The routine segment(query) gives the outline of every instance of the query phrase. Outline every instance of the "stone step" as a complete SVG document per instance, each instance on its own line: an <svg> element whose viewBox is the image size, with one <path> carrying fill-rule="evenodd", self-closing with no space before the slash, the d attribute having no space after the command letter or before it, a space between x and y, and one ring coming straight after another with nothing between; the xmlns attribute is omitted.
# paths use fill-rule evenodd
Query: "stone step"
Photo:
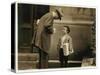
<svg viewBox="0 0 100 75"><path fill-rule="evenodd" d="M20 53L31 53L32 52L31 47L25 47L23 46L19 48L18 51Z"/></svg>
<svg viewBox="0 0 100 75"><path fill-rule="evenodd" d="M36 61L39 61L39 54L37 53L18 53L18 68L19 70L23 70L28 69L26 70L31 69L36 69L37 67L38 62Z"/></svg>
<svg viewBox="0 0 100 75"><path fill-rule="evenodd" d="M39 60L39 54L37 53L18 53L18 61L35 61Z"/></svg>
<svg viewBox="0 0 100 75"><path fill-rule="evenodd" d="M37 61L18 61L18 69L21 70L30 70L28 69L32 70L30 69L36 69L37 67L37 63L38 65Z"/></svg>

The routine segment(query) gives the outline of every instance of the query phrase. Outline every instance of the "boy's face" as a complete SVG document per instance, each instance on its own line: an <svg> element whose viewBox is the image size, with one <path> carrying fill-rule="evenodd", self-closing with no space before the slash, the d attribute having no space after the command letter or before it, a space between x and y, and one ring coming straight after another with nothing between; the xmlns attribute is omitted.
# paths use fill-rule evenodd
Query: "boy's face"
<svg viewBox="0 0 100 75"><path fill-rule="evenodd" d="M68 28L64 27L63 26L63 31L66 35L68 32Z"/></svg>

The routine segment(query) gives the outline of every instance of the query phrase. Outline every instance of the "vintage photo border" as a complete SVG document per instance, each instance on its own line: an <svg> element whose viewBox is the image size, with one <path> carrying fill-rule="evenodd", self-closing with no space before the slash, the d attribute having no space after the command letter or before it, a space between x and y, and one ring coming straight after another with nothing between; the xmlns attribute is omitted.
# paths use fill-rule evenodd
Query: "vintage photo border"
<svg viewBox="0 0 100 75"><path fill-rule="evenodd" d="M80 70L80 69L91 69L91 68L97 68L97 66L92 66L92 67L89 66L89 67L79 67L79 68L78 67L68 68L67 69L66 68L54 68L54 69L31 69L31 70L18 70L18 3L26 3L26 4L37 4L37 3L30 3L30 2L15 2L15 35L14 36L15 36L15 71L16 73L22 73L22 72L60 71L60 70L76 70L76 69L78 70L79 69ZM76 5L54 5L54 4L50 4L50 5L53 5L53 6L85 7L85 8L95 8L96 9L96 7L79 6L78 5L76 6ZM42 4L42 5L49 5L49 4L38 3L38 4ZM97 25L96 25L96 29L97 29ZM96 33L97 33L97 30L96 30ZM97 43L97 40L96 40L96 43ZM97 56L97 53L96 56ZM96 22L96 23L98 23ZM96 38L96 39L98 39ZM97 46L96 47L97 48ZM98 61L96 60L96 61ZM97 15L96 15L97 16ZM97 35L97 34L96 34ZM97 49L96 49L97 50ZM96 52L97 52L97 51ZM96 62L97 63L97 62Z"/></svg>

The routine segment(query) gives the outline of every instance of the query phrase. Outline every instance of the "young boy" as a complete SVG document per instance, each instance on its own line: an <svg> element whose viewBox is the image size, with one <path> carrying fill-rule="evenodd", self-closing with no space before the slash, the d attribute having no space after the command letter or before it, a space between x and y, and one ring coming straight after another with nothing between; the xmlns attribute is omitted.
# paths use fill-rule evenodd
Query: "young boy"
<svg viewBox="0 0 100 75"><path fill-rule="evenodd" d="M75 51L73 51L72 39L70 35L69 36L70 28L68 26L64 26L63 30L64 34L60 39L58 44L59 54L59 59L61 63L61 67L67 67L68 60L68 56Z"/></svg>

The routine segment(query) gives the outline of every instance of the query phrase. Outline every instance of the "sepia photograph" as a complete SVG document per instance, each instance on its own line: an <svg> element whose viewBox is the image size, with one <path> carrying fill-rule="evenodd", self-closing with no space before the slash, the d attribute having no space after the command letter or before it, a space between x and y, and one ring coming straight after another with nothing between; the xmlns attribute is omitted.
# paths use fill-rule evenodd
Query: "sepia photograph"
<svg viewBox="0 0 100 75"><path fill-rule="evenodd" d="M13 69L22 70L26 70L45 69L54 69L61 68L59 69L66 68L72 68L91 67L96 67L96 8L84 7L64 6L49 5L35 4L21 3L17 3L17 7L16 8L16 4L12 4L11 10L12 14L12 31L14 31L14 28L17 32L17 39L18 40L14 39L15 41L12 42L11 59L11 68ZM15 35L15 33L13 32L11 33ZM14 36L11 37L14 38ZM17 12L17 17L16 15ZM16 26L13 25L15 24ZM16 29L17 26L17 31ZM17 22L16 20L17 18Z"/></svg>

